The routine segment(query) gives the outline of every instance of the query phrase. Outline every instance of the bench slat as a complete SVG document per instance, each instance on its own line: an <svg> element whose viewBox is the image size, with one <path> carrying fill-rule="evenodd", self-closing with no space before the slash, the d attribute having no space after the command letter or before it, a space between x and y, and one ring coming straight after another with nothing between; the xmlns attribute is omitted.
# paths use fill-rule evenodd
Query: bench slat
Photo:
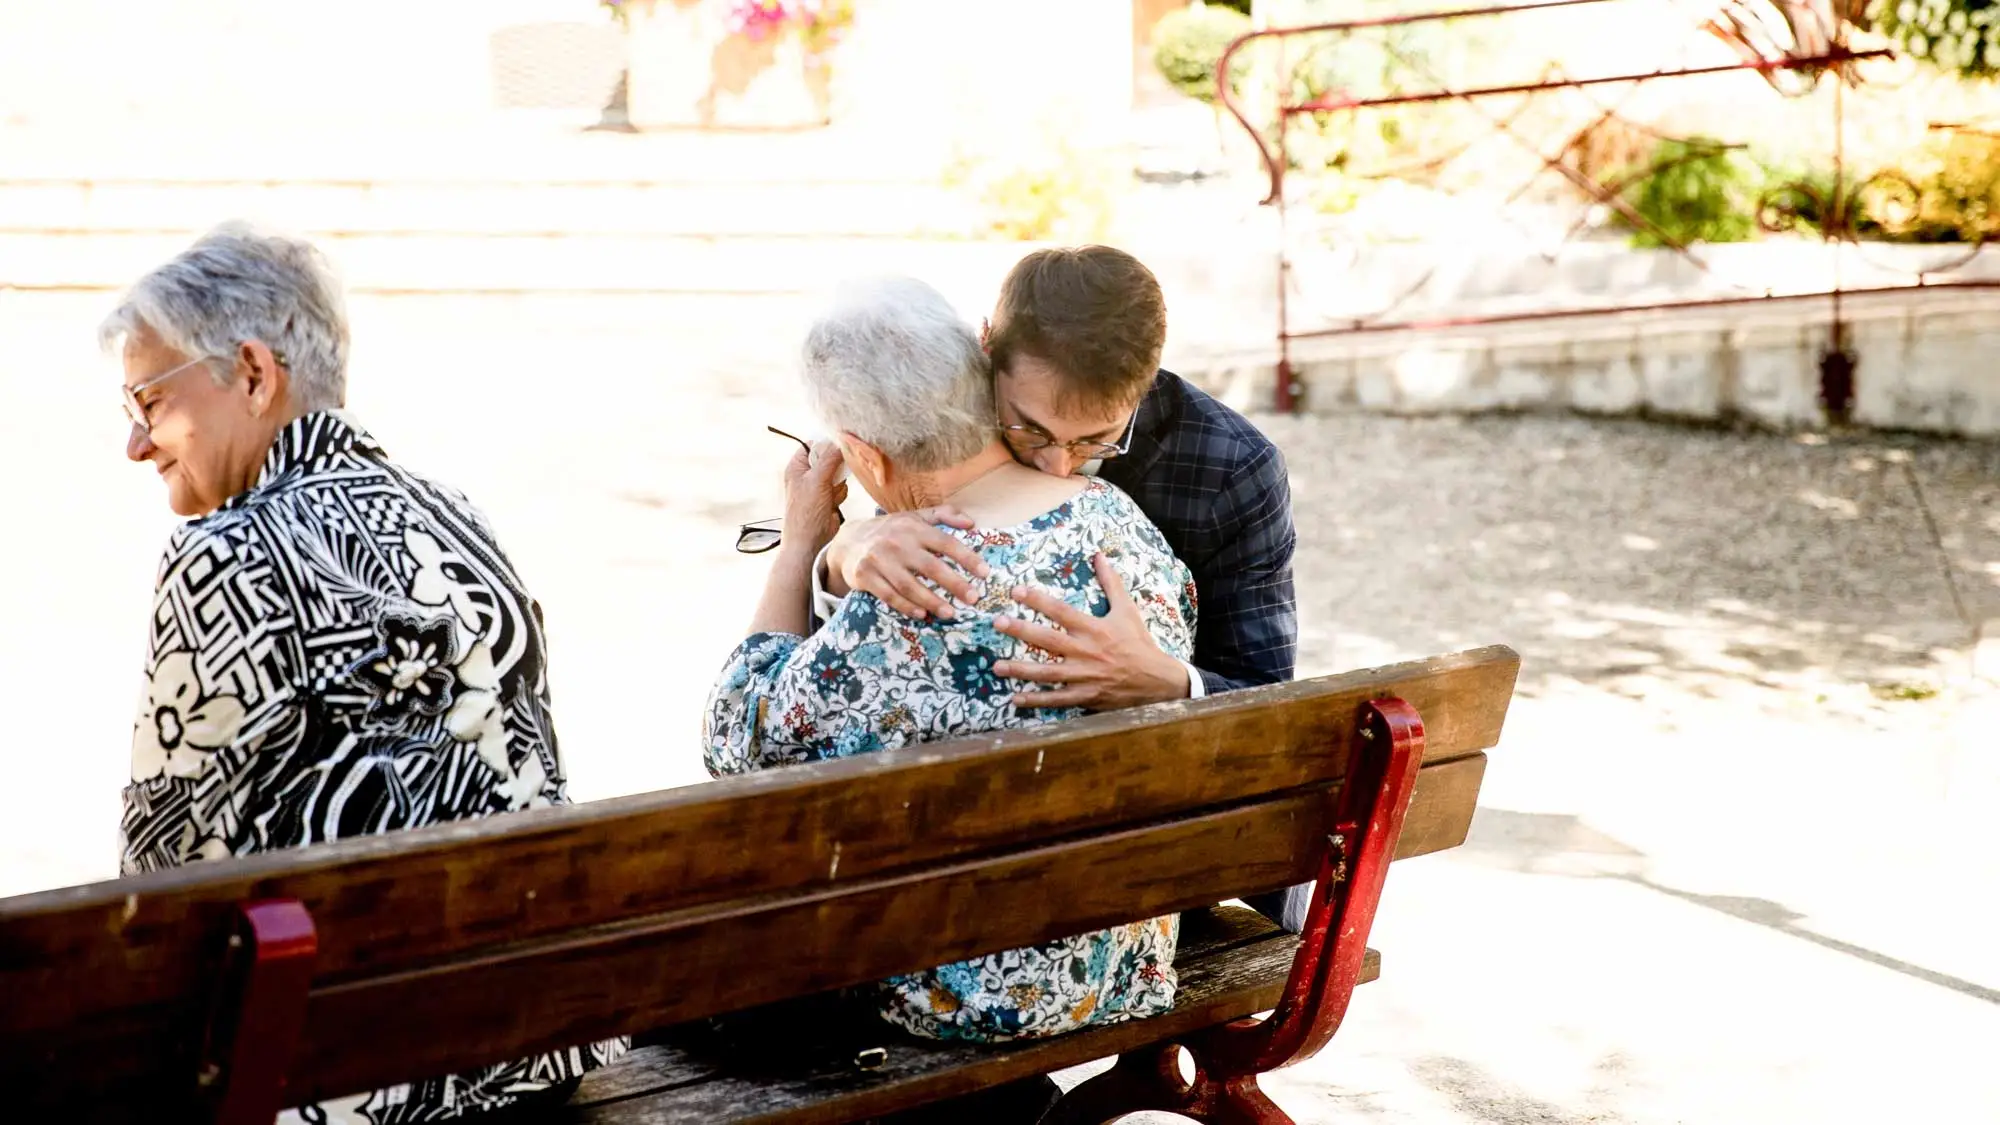
<svg viewBox="0 0 2000 1125"><path fill-rule="evenodd" d="M642 1049L623 1066L589 1076L572 1103L575 1125L662 1125L699 1122L845 1122L1093 1061L1122 1051L1270 1009L1277 1002L1299 941L1246 908L1222 908L1189 914L1178 961L1180 982L1175 1009L1158 1017L1045 1040L994 1046L931 1043L906 1037L885 1026L879 1040L889 1056L881 1067L863 1073L824 1055L792 1065L765 1060L756 1068L733 1067L698 1039ZM1370 950L1361 980L1379 977L1380 955Z"/></svg>

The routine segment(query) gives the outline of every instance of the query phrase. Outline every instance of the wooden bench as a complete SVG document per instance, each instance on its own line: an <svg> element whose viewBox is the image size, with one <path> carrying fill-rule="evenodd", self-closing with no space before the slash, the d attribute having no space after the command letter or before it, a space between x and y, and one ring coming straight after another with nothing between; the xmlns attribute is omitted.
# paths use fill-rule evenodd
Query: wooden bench
<svg viewBox="0 0 2000 1125"><path fill-rule="evenodd" d="M1513 689L1517 657L1498 649L596 803L426 828L0 900L0 1081L10 1121L268 1123L278 1108L615 1036L669 1027L622 1063L590 1074L567 1112L578 1122L853 1121L1117 1053L1119 1066L1067 1095L1053 1120L1069 1125L1156 1106L1214 1122L1287 1120L1257 1089L1257 1074L1314 1054L1337 1029L1353 986L1377 970L1364 945L1388 861L1460 844ZM1166 1016L1003 1047L924 1044L886 1031L865 1060L748 1060L685 1042L708 1018L1172 911L1187 911L1177 1008ZM1283 935L1246 912L1210 903L1319 879L1305 938ZM1200 1080L1180 1081L1177 1044L1197 1058Z"/></svg>

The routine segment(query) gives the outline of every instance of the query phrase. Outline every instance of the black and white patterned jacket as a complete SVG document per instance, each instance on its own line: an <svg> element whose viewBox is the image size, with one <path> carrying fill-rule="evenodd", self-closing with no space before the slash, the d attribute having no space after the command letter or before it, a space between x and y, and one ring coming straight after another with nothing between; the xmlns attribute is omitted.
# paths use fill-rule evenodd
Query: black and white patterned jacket
<svg viewBox="0 0 2000 1125"><path fill-rule="evenodd" d="M567 802L550 707L541 615L481 516L461 494L397 467L367 433L338 411L296 419L279 434L253 487L174 533L159 572L149 642L147 681L134 730L131 785L124 792L122 869L128 873ZM280 1120L379 1124L445 1119L509 1104L520 1095L561 1083L622 1054L623 1044L610 1042L301 1108Z"/></svg>

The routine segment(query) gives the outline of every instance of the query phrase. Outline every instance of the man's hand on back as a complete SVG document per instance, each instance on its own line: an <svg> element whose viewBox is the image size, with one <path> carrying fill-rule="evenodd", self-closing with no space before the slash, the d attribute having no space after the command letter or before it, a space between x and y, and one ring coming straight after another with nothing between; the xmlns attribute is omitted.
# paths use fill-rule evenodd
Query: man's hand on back
<svg viewBox="0 0 2000 1125"><path fill-rule="evenodd" d="M996 619L996 629L1054 657L1057 662L999 661L993 670L1001 677L1059 686L1044 690L1016 693L1014 703L1022 709L1081 707L1095 711L1187 698L1191 692L1187 667L1160 649L1109 560L1100 553L1094 559L1094 568L1111 608L1104 618L1077 609L1047 591L1017 586L1012 593L1017 602L1051 620L1058 628L1051 628L1009 616Z"/></svg>
<svg viewBox="0 0 2000 1125"><path fill-rule="evenodd" d="M977 579L990 576L990 568L969 545L937 528L938 523L967 530L975 526L974 521L953 507L938 506L847 523L829 545L827 556L827 592L840 597L857 590L875 595L893 610L915 620L933 616L948 620L956 614L937 590L941 589L964 604L978 600L968 573Z"/></svg>

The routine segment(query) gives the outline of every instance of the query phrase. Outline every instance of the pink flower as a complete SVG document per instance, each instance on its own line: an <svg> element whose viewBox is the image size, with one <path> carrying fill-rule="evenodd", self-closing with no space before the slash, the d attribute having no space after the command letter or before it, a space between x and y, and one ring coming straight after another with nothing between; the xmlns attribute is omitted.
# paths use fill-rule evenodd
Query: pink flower
<svg viewBox="0 0 2000 1125"><path fill-rule="evenodd" d="M754 40L760 41L772 33L782 31L785 24L798 17L793 8L794 0L732 0L729 16L730 27L734 33L747 35Z"/></svg>

